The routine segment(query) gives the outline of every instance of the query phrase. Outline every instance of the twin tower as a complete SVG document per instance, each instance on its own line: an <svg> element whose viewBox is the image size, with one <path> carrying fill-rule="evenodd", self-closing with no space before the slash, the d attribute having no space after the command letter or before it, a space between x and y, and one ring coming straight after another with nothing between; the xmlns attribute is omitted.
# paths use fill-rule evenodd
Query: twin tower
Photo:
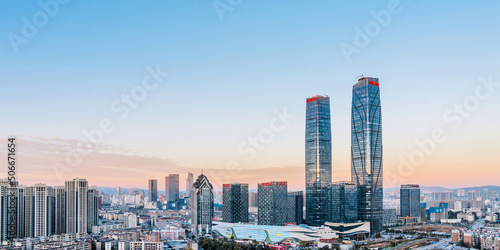
<svg viewBox="0 0 500 250"><path fill-rule="evenodd" d="M334 218L341 218L336 214L341 212L342 208L346 210L357 209L349 212L357 212L357 216L334 222L342 222L347 223L361 221L370 223L371 235L382 231L383 203L383 173L382 150L382 124L379 78L363 77L353 86L352 95L351 124L351 184L356 186L355 206L347 206L340 204L338 209L330 209L331 205L340 203L332 200L329 190L332 184L332 155L330 105L330 100L328 96L315 96L306 100L305 164L306 188L306 224L313 226L319 226Z"/></svg>

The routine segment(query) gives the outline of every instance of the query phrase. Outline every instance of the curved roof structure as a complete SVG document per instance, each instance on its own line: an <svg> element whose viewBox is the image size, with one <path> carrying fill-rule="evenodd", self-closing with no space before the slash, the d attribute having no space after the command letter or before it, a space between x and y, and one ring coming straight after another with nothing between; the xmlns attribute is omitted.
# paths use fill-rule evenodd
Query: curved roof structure
<svg viewBox="0 0 500 250"><path fill-rule="evenodd" d="M193 183L193 184L196 189L199 189L205 187L212 189L214 189L213 188L212 184L208 181L208 179L205 175L201 174L197 179L195 183Z"/></svg>
<svg viewBox="0 0 500 250"><path fill-rule="evenodd" d="M220 236L237 239L238 240L255 240L260 242L277 243L285 241L283 240L291 239L297 241L318 241L321 239L330 239L339 237L331 228L325 227L310 227L306 225L292 226L280 226L258 225L235 223L213 222L213 228L212 230Z"/></svg>

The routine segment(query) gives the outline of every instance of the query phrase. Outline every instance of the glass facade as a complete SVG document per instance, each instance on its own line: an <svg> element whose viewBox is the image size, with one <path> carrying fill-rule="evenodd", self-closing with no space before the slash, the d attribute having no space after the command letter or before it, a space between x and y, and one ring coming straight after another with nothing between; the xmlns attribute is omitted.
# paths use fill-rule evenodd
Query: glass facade
<svg viewBox="0 0 500 250"><path fill-rule="evenodd" d="M276 243L282 242L286 240L303 241L320 241L320 239L331 239L337 237L337 232L328 227L310 227L306 225L292 226L255 225L249 224L229 223L214 221L213 231L218 236L238 240L255 240L259 242Z"/></svg>
<svg viewBox="0 0 500 250"><path fill-rule="evenodd" d="M149 193L149 201L152 202L157 202L158 200L157 182L157 180L150 179L148 183Z"/></svg>
<svg viewBox="0 0 500 250"><path fill-rule="evenodd" d="M333 183L328 187L326 196L328 213L328 221L336 223L352 223L358 221L358 190L356 185L352 183L343 183Z"/></svg>
<svg viewBox="0 0 500 250"><path fill-rule="evenodd" d="M358 216L360 220L369 221L371 226L371 233L374 234L382 231L383 203L383 173L382 150L382 121L380 99L379 78L363 77L353 87L352 103L351 140L351 174L352 182L358 185L358 196L359 200L358 205Z"/></svg>
<svg viewBox="0 0 500 250"><path fill-rule="evenodd" d="M165 177L165 195L166 201L171 201L176 202L179 198L179 175L177 174L169 174L171 175Z"/></svg>
<svg viewBox="0 0 500 250"><path fill-rule="evenodd" d="M303 193L304 192L301 191L297 192L292 192L288 193L288 202L287 219L287 223L290 224L298 225L303 224Z"/></svg>
<svg viewBox="0 0 500 250"><path fill-rule="evenodd" d="M249 215L248 211L249 207L248 188L248 184L239 184L236 183L232 184L223 184L223 202L222 217L224 222L236 223L241 222L249 222Z"/></svg>
<svg viewBox="0 0 500 250"><path fill-rule="evenodd" d="M407 217L420 218L420 190L419 185L402 185L400 191L400 207L401 217Z"/></svg>
<svg viewBox="0 0 500 250"><path fill-rule="evenodd" d="M330 109L330 100L328 96L315 96L306 100L306 120L305 149L306 203L306 224L313 226L320 226L327 220L327 212L326 203L324 198L325 192L332 179L332 168L331 163L332 159L331 148L331 132Z"/></svg>
<svg viewBox="0 0 500 250"><path fill-rule="evenodd" d="M203 235L207 233L211 233L212 229L212 221L214 217L214 200L213 187L206 176L202 174L198 177L196 181L193 185L191 191L191 227L193 234L198 235Z"/></svg>
<svg viewBox="0 0 500 250"><path fill-rule="evenodd" d="M287 188L287 182L280 182L272 181L274 182L260 183L258 185L258 225L271 225L284 226L287 222L288 197Z"/></svg>

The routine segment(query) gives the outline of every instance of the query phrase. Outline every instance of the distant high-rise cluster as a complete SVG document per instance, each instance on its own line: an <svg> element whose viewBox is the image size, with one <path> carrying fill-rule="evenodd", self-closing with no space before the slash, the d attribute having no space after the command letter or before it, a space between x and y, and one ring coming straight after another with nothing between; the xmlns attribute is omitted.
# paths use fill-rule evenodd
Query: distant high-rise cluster
<svg viewBox="0 0 500 250"><path fill-rule="evenodd" d="M0 219L0 242L13 237L17 238L36 237L55 235L70 233L90 233L93 225L98 225L99 210L100 204L99 193L96 188L88 186L88 182L84 179L76 179L66 182L64 187L53 187L42 184L37 184L33 186L10 185L7 180L0 180L0 204L2 204ZM11 192L6 192L11 189L15 195L15 206L15 211L9 211L8 196ZM9 223L8 217L17 219L15 225ZM15 232L9 231L15 228Z"/></svg>

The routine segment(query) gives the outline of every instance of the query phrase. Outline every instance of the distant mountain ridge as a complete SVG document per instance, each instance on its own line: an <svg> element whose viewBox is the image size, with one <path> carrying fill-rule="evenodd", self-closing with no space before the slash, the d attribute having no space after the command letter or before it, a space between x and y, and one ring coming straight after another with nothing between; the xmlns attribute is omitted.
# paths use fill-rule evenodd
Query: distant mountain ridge
<svg viewBox="0 0 500 250"><path fill-rule="evenodd" d="M491 185L487 185L485 186L473 187L453 188L448 188L437 186L420 186L421 191L424 192L434 192L451 191L456 192L456 191L461 189L465 190L466 193L471 190L476 191L481 191L481 193L484 189L488 189L488 191L493 191L500 192L500 186ZM395 192L399 191L399 188L384 188L384 192Z"/></svg>

